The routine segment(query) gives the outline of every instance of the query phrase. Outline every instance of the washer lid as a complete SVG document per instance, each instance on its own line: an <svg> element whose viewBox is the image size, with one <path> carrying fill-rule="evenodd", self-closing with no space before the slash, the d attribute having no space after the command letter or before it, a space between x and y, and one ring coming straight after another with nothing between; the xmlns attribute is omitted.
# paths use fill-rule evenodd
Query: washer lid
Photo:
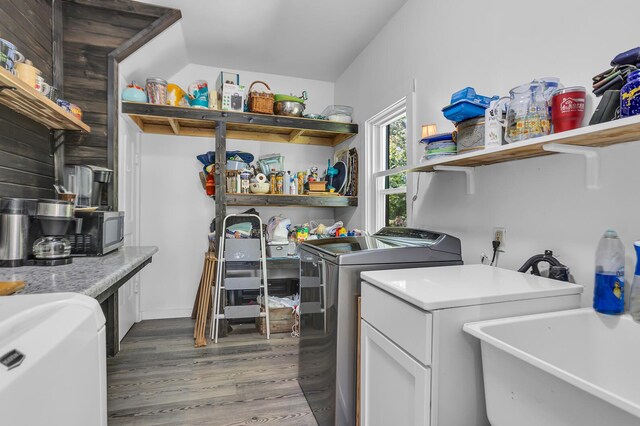
<svg viewBox="0 0 640 426"><path fill-rule="evenodd" d="M461 264L461 247L460 240L447 234L409 228L383 228L377 233L371 236L329 238L306 241L302 246L304 250L315 253L332 262L340 264L358 265L379 264L397 264L433 262L455 264Z"/></svg>

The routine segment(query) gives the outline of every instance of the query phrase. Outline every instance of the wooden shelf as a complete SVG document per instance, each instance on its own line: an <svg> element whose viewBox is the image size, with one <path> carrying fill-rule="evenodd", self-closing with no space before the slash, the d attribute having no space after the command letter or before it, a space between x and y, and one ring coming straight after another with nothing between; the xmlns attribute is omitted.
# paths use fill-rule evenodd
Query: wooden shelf
<svg viewBox="0 0 640 426"><path fill-rule="evenodd" d="M90 132L90 127L27 84L3 68L0 68L0 85L2 89L0 92L0 103L53 130L70 130Z"/></svg>
<svg viewBox="0 0 640 426"><path fill-rule="evenodd" d="M354 136L358 133L358 125L321 120L260 114L223 111L186 107L178 107L129 102L122 102L122 112L129 115L142 131L146 133L169 135L207 137L215 137L215 130L218 122L227 122L226 139L235 139L328 146L335 146Z"/></svg>
<svg viewBox="0 0 640 426"><path fill-rule="evenodd" d="M546 151L544 146L554 143L558 144L589 147L602 147L629 142L640 141L640 116L636 116L559 133L493 148L484 149L458 155L440 158L424 162L408 170L410 172L434 172L436 166L474 167L554 154L554 152Z"/></svg>
<svg viewBox="0 0 640 426"><path fill-rule="evenodd" d="M247 194L225 193L226 205L233 206L255 206L268 207L272 206L287 207L326 207L330 208L341 207L354 207L358 205L358 197L333 195L291 195L269 194Z"/></svg>

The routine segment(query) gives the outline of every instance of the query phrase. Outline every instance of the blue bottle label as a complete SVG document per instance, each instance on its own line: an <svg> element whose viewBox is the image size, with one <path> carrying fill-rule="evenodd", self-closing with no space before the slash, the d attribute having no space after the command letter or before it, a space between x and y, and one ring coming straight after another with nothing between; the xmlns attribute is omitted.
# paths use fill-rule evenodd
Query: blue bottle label
<svg viewBox="0 0 640 426"><path fill-rule="evenodd" d="M599 312L609 314L614 314L623 313L624 309L624 272L620 271L616 274L596 273L596 278L595 283L593 308Z"/></svg>

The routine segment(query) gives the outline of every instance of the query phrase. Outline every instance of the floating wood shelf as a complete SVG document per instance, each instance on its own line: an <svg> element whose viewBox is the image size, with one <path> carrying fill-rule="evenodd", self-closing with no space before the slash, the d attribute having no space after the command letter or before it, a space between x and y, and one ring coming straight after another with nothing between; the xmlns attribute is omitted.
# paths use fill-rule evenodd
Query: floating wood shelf
<svg viewBox="0 0 640 426"><path fill-rule="evenodd" d="M629 142L640 141L640 116L636 116L550 135L529 140L505 145L498 147L479 150L463 154L430 160L408 170L410 172L434 172L438 166L473 167L494 164L504 162L553 154L557 152L544 150L545 145L558 144L588 147L602 147Z"/></svg>
<svg viewBox="0 0 640 426"><path fill-rule="evenodd" d="M3 68L0 68L0 103L33 120L53 130L70 130L90 132L90 127L27 84Z"/></svg>
<svg viewBox="0 0 640 426"><path fill-rule="evenodd" d="M146 133L169 135L209 137L215 137L217 122L227 122L226 139L236 139L327 146L336 146L358 133L358 125L328 121L271 115L212 110L187 107L178 107L129 102L122 102L122 112L129 115L142 131Z"/></svg>
<svg viewBox="0 0 640 426"><path fill-rule="evenodd" d="M267 207L271 206L288 207L327 207L331 208L342 207L354 207L358 205L358 197L331 195L290 195L268 194L228 194L226 196L226 204L230 206L258 206Z"/></svg>

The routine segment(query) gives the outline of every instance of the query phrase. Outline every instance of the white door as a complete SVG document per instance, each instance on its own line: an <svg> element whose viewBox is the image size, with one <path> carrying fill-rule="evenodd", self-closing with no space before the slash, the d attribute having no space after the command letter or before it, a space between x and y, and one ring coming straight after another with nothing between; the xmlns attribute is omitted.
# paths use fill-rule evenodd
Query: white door
<svg viewBox="0 0 640 426"><path fill-rule="evenodd" d="M139 159L140 137L138 132L128 120L121 115L118 148L119 163L118 168L118 206L120 210L125 212L125 246L139 245L139 229L138 224L140 207L139 198L140 168ZM136 321L140 321L139 304L139 277L137 273L132 279L120 288L118 293L119 325L119 336L121 340Z"/></svg>
<svg viewBox="0 0 640 426"><path fill-rule="evenodd" d="M416 425L424 426L430 424L430 369L422 365L374 328L370 324L362 320L361 359L361 426L380 426L396 425L411 426Z"/></svg>

